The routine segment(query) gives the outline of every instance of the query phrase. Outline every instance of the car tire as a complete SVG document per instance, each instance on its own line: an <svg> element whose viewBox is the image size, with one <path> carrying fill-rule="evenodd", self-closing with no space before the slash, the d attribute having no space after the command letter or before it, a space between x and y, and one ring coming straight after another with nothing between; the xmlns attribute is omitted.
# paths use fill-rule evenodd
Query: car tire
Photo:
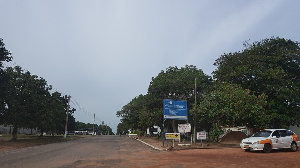
<svg viewBox="0 0 300 168"><path fill-rule="evenodd" d="M291 145L291 151L296 152L298 149L297 144L294 142L292 142Z"/></svg>
<svg viewBox="0 0 300 168"><path fill-rule="evenodd" d="M244 149L245 152L250 152L250 149Z"/></svg>
<svg viewBox="0 0 300 168"><path fill-rule="evenodd" d="M266 153L270 153L272 150L271 144L264 144L263 152Z"/></svg>

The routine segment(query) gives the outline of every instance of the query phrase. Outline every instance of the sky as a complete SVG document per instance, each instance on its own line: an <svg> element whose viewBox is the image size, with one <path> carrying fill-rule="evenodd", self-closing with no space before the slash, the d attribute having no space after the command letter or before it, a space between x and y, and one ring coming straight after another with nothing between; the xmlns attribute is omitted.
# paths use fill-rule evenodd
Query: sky
<svg viewBox="0 0 300 168"><path fill-rule="evenodd" d="M252 43L266 38L279 37L300 42L300 0L251 0L247 1L235 0L135 0L34 0L18 1L0 0L0 36L13 57L13 61L10 66L17 65L28 71L45 79L49 85L53 85L53 90L71 96L71 106L77 109L74 115L77 121L88 123L94 123L93 115L96 114L95 123L99 125L103 122L111 127L115 133L120 119L116 116L116 112L138 95L145 94L153 77L170 66L184 67L186 65L193 65L202 70L209 76L217 68L213 64L222 54L244 50L243 43L247 41Z"/></svg>

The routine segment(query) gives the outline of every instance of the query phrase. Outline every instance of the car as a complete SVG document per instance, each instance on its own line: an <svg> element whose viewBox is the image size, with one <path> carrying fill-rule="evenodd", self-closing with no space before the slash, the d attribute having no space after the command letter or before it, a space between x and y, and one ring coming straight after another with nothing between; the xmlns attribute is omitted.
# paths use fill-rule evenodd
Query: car
<svg viewBox="0 0 300 168"><path fill-rule="evenodd" d="M262 151L266 153L270 153L273 149L291 149L291 151L297 151L300 144L299 138L293 131L285 129L264 129L255 133L250 137L242 140L240 144L240 147L246 151Z"/></svg>

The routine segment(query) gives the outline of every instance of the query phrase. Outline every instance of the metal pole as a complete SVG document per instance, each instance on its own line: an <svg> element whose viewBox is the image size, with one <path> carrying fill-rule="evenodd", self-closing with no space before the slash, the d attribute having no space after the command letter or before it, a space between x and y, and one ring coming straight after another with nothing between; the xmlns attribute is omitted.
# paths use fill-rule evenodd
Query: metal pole
<svg viewBox="0 0 300 168"><path fill-rule="evenodd" d="M197 100L196 102L197 89L196 91L197 87L197 82L196 84L197 78L195 78L195 94L194 92L195 96L195 102L194 117L194 144L196 144L196 135L197 137L196 128L196 110L197 104L196 106Z"/></svg>
<svg viewBox="0 0 300 168"><path fill-rule="evenodd" d="M165 129L164 125L165 119L163 119L163 136L162 134L163 141L163 145L164 147L165 135Z"/></svg>
<svg viewBox="0 0 300 168"><path fill-rule="evenodd" d="M94 129L95 119L95 112L94 114L93 127L93 136L95 133Z"/></svg>
<svg viewBox="0 0 300 168"><path fill-rule="evenodd" d="M65 131L64 138L66 138L67 134L67 128L68 120L69 108L69 104L71 96L68 96L68 103L67 107L66 120Z"/></svg>

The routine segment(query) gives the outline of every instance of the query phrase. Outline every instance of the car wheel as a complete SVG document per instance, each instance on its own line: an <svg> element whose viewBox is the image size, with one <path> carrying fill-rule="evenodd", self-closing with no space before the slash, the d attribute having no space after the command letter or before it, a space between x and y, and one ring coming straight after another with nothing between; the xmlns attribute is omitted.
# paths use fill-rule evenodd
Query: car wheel
<svg viewBox="0 0 300 168"><path fill-rule="evenodd" d="M250 152L250 149L244 149L245 152Z"/></svg>
<svg viewBox="0 0 300 168"><path fill-rule="evenodd" d="M291 151L293 151L293 152L297 151L298 148L296 143L294 142L292 142L291 145Z"/></svg>
<svg viewBox="0 0 300 168"><path fill-rule="evenodd" d="M270 153L272 150L271 144L265 144L263 150L264 153Z"/></svg>

